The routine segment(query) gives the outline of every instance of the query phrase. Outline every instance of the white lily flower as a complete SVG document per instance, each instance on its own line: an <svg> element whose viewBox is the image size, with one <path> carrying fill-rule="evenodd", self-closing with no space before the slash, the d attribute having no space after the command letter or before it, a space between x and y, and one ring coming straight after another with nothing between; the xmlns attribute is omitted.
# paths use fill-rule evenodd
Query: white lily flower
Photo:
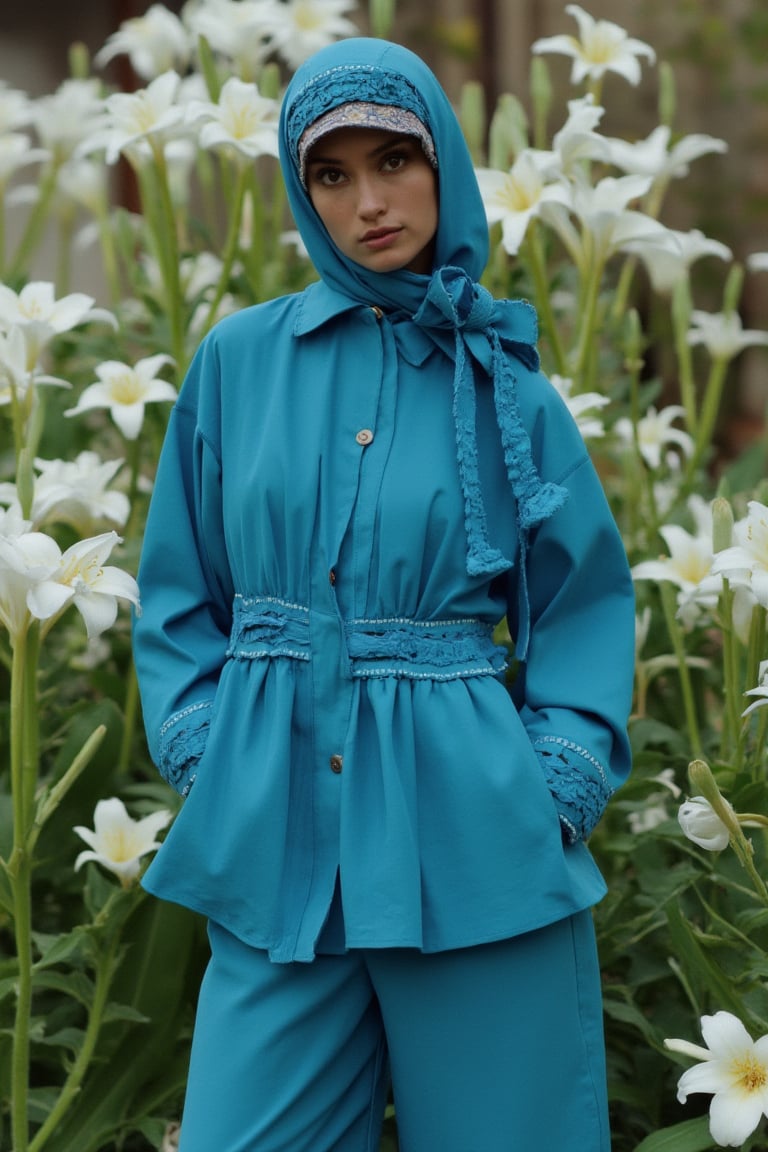
<svg viewBox="0 0 768 1152"><path fill-rule="evenodd" d="M629 812L627 818L630 829L633 835L641 835L652 830L667 821L669 814L666 803L666 797L661 793L653 793L648 799L643 808Z"/></svg>
<svg viewBox="0 0 768 1152"><path fill-rule="evenodd" d="M243 79L251 77L272 51L272 34L275 26L280 17L283 4L268 0L207 0L203 5L185 7L183 17L196 39L201 36L205 38L213 51L230 59L233 63L235 72Z"/></svg>
<svg viewBox="0 0 768 1152"><path fill-rule="evenodd" d="M213 318L210 317L210 304L204 299L195 307L189 321L189 334L199 339L214 324L224 317L241 310L242 304L233 293L224 292L215 309Z"/></svg>
<svg viewBox="0 0 768 1152"><path fill-rule="evenodd" d="M701 134L695 134L683 137L670 147L671 129L664 124L654 129L645 140L632 143L620 138L609 138L605 141L608 161L628 174L646 175L655 180L686 177L691 162L700 157L714 152L723 153L729 149L724 140Z"/></svg>
<svg viewBox="0 0 768 1152"><path fill-rule="evenodd" d="M596 20L574 3L565 6L565 11L576 19L579 29L579 39L566 35L558 35L538 40L532 46L533 53L553 53L564 54L573 58L571 82L576 85L586 78L599 81L607 71L617 72L635 86L639 83L641 76L639 57L644 56L651 63L655 62L655 52L647 43L629 37L624 29L612 22L605 20Z"/></svg>
<svg viewBox="0 0 768 1152"><path fill-rule="evenodd" d="M183 108L176 100L182 78L172 69L155 78L146 88L133 93L117 92L108 97L104 106L105 126L97 130L84 140L80 151L81 155L104 149L106 164L114 164L123 152L129 153L132 147L150 140L161 145L182 134Z"/></svg>
<svg viewBox="0 0 768 1152"><path fill-rule="evenodd" d="M60 162L70 157L101 120L104 105L100 83L95 79L68 79L63 82L53 94L39 98L32 104L32 119L40 141Z"/></svg>
<svg viewBox="0 0 768 1152"><path fill-rule="evenodd" d="M93 639L113 625L117 616L117 599L127 600L138 608L139 602L138 585L132 576L116 567L103 565L120 538L113 530L78 542L61 554L56 569L46 578L40 579L30 588L27 598L27 605L32 615L50 626L70 604L74 604L84 621L88 638Z"/></svg>
<svg viewBox="0 0 768 1152"><path fill-rule="evenodd" d="M38 385L52 385L69 388L70 384L66 380L43 373L39 366L39 360L43 344L55 334L46 325L20 327L14 324L7 333L0 332L0 406L11 404L15 400L22 405L31 399L34 388Z"/></svg>
<svg viewBox="0 0 768 1152"><path fill-rule="evenodd" d="M282 246L294 249L297 256L303 260L309 260L309 254L300 233L296 230L286 230L280 234L279 242Z"/></svg>
<svg viewBox="0 0 768 1152"><path fill-rule="evenodd" d="M276 18L271 31L273 45L291 69L296 69L309 57L338 38L359 34L357 26L344 15L356 8L355 0L287 0L276 7Z"/></svg>
<svg viewBox="0 0 768 1152"><path fill-rule="evenodd" d="M749 270L755 272L764 271L768 271L768 252L761 252L759 253L753 253L747 256L746 263Z"/></svg>
<svg viewBox="0 0 768 1152"><path fill-rule="evenodd" d="M100 162L87 159L70 159L61 166L57 175L57 186L63 196L70 202L80 205L92 214L97 216L106 213L108 204L108 186L107 175L104 165Z"/></svg>
<svg viewBox="0 0 768 1152"><path fill-rule="evenodd" d="M635 426L628 418L622 418L616 422L615 431L628 445L633 445L636 433L641 455L651 469L657 469L661 466L662 452L671 444L676 445L684 455L690 456L694 448L693 439L688 433L671 425L673 421L685 415L685 409L679 405L670 405L659 411L651 405Z"/></svg>
<svg viewBox="0 0 768 1152"><path fill-rule="evenodd" d="M191 46L189 36L180 18L162 4L152 4L143 16L126 19L94 57L94 64L100 68L119 55L128 55L133 70L144 80L150 80L171 69L185 70L191 58Z"/></svg>
<svg viewBox="0 0 768 1152"><path fill-rule="evenodd" d="M605 138L596 131L604 113L604 108L596 103L592 94L588 93L583 97L568 102L568 117L565 124L553 137L553 152L540 154L551 156L553 163L553 174L571 176L581 160L607 160L608 156Z"/></svg>
<svg viewBox="0 0 768 1152"><path fill-rule="evenodd" d="M142 857L160 847L157 836L172 820L172 812L162 808L139 820L131 819L121 799L113 797L98 802L95 809L93 830L83 826L76 826L73 830L91 847L78 855L74 865L77 872L87 861L94 861L118 877L124 887L129 887L139 877Z"/></svg>
<svg viewBox="0 0 768 1152"><path fill-rule="evenodd" d="M574 380L554 374L549 378L552 384L563 399L584 439L599 438L605 435L605 428L602 420L592 414L593 410L605 407L610 404L610 398L595 392L583 393L576 396L570 396Z"/></svg>
<svg viewBox="0 0 768 1152"><path fill-rule="evenodd" d="M711 588L709 579L712 574L712 561L713 557L711 535L693 535L680 525L670 524L661 527L659 531L669 551L669 556L637 563L632 569L633 580L667 581L673 583L686 595L690 595L703 588L707 594L716 596L720 583L718 579L716 587Z"/></svg>
<svg viewBox="0 0 768 1152"><path fill-rule="evenodd" d="M699 310L694 310L691 314L692 328L688 331L687 339L690 346L703 345L714 359L732 359L748 346L768 346L768 332L757 330L747 330L743 328L740 316L736 312L722 313L709 313Z"/></svg>
<svg viewBox="0 0 768 1152"><path fill-rule="evenodd" d="M741 713L743 718L759 708L768 706L768 660L764 660L759 664L758 679L758 685L754 688L746 691L745 695L754 698L753 702Z"/></svg>
<svg viewBox="0 0 768 1152"><path fill-rule="evenodd" d="M481 168L475 170L489 225L501 221L502 225L502 245L509 254L516 254L522 243L530 221L539 215L542 204L555 202L567 206L569 202L569 192L563 183L546 183L537 162L535 150L527 149L519 154L509 172L505 173L493 169Z"/></svg>
<svg viewBox="0 0 768 1152"><path fill-rule="evenodd" d="M39 474L35 482L33 500L30 516L35 527L47 523L68 523L82 536L93 535L100 527L122 527L127 521L130 509L128 497L123 492L107 489L124 462L120 459L103 462L95 451L81 451L73 461L36 459L35 464Z"/></svg>
<svg viewBox="0 0 768 1152"><path fill-rule="evenodd" d="M222 260L212 252L202 251L192 256L183 258L180 264L180 283L185 300L190 301L196 300L209 289L213 288L217 285L222 269ZM154 282L159 284L159 269Z"/></svg>
<svg viewBox="0 0 768 1152"><path fill-rule="evenodd" d="M0 135L25 127L31 123L33 118L32 103L27 93L19 89L11 89L5 80L0 80Z"/></svg>
<svg viewBox="0 0 768 1152"><path fill-rule="evenodd" d="M642 259L654 290L661 295L669 295L678 282L686 277L692 264L700 258L711 255L729 261L732 257L732 250L721 242L708 238L699 230L694 229L687 232L670 230L670 235L676 242L677 250L656 247L650 248L641 243L631 242L624 245L624 251L637 253Z"/></svg>
<svg viewBox="0 0 768 1152"><path fill-rule="evenodd" d="M730 835L728 828L712 807L709 801L704 796L694 796L681 805L678 814L678 821L685 837L707 851L721 851L729 845Z"/></svg>
<svg viewBox="0 0 768 1152"><path fill-rule="evenodd" d="M193 104L188 106L187 117L189 123L205 121L199 135L199 143L202 148L234 152L246 163L261 155L278 156L278 136L279 102L261 96L255 84L243 82L236 77L230 77L222 87L218 104Z"/></svg>
<svg viewBox="0 0 768 1152"><path fill-rule="evenodd" d="M651 186L650 178L641 176L605 177L593 187L577 174L571 188L570 210L589 234L586 242L577 232L569 218L569 210L554 200L542 205L541 217L558 233L577 266L583 272L587 265L588 252L594 250L598 260L603 261L629 244L651 246L654 251L661 249L677 250L677 244L670 230L648 215L626 206L644 196Z"/></svg>
<svg viewBox="0 0 768 1152"><path fill-rule="evenodd" d="M18 508L11 508L6 511L0 511L0 621L8 631L14 644L24 634L31 620L30 594L38 582L48 580L56 570L60 559L60 549L52 538L43 533L30 531L31 523L23 519Z"/></svg>
<svg viewBox="0 0 768 1152"><path fill-rule="evenodd" d="M144 418L145 405L150 402L174 401L177 395L177 389L167 381L156 377L161 366L172 362L171 356L160 354L138 361L133 367L119 361L106 361L96 367L96 371L99 381L88 386L81 395L75 407L65 411L65 416L72 416L96 408L109 408L111 416L125 437L130 440L136 439L140 433Z"/></svg>
<svg viewBox="0 0 768 1152"><path fill-rule="evenodd" d="M14 132L0 135L0 188L7 183L17 170L29 164L48 159L49 153L43 149L31 148L30 139L26 134Z"/></svg>
<svg viewBox="0 0 768 1152"><path fill-rule="evenodd" d="M749 501L748 514L734 525L733 534L736 544L716 554L713 561L713 572L726 576L731 583L749 588L759 604L768 609L768 507L757 501Z"/></svg>
<svg viewBox="0 0 768 1152"><path fill-rule="evenodd" d="M712 1094L709 1123L712 1138L719 1146L740 1147L755 1129L764 1115L768 1115L768 1035L753 1042L742 1022L730 1012L720 1011L711 1016L701 1016L701 1028L707 1049L680 1039L668 1039L663 1042L669 1050L690 1056L701 1062L683 1073L678 1082L678 1100L684 1104L689 1094L704 1093Z"/></svg>
<svg viewBox="0 0 768 1152"><path fill-rule="evenodd" d="M30 281L17 293L6 285L0 283L0 329L16 325L45 325L55 334L65 332L82 324L97 321L109 322L116 329L117 322L113 314L106 310L94 307L94 298L82 293L72 293L55 300L55 288L52 282L40 281Z"/></svg>

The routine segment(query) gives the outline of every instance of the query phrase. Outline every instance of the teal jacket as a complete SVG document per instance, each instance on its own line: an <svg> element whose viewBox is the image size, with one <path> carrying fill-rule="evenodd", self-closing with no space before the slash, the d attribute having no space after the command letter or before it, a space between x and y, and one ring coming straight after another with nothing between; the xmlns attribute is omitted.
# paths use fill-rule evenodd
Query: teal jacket
<svg viewBox="0 0 768 1152"><path fill-rule="evenodd" d="M296 73L283 107L283 162L291 205L322 279L304 292L248 309L221 322L201 345L173 410L152 497L139 575L143 611L135 623L135 653L150 751L163 775L187 799L143 880L148 891L198 910L280 961L310 960L339 884L346 946L448 949L508 937L557 920L600 899L605 886L584 842L630 767L626 729L633 673L634 601L623 545L580 435L560 398L539 371L534 310L522 302L494 301L476 282L485 259L484 215L458 125L435 79L411 53L380 41L357 40L335 45ZM312 87L327 101L333 69L339 69L338 100L392 91L399 77L435 140L441 175L437 266L432 276L369 273L338 256L312 210L296 174L293 139L318 113ZM494 627L506 615L517 648L514 675L505 674L508 651L494 642Z"/></svg>

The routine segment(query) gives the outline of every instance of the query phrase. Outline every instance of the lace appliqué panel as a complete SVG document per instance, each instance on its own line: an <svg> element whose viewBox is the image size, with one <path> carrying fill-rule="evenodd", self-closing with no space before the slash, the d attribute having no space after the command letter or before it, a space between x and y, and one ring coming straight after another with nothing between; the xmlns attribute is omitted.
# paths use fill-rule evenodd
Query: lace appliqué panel
<svg viewBox="0 0 768 1152"><path fill-rule="evenodd" d="M588 751L572 741L559 736L534 738L533 745L543 769L551 793L555 801L564 835L569 843L586 840L600 819L612 792L604 767Z"/></svg>
<svg viewBox="0 0 768 1152"><path fill-rule="evenodd" d="M182 796L187 795L195 779L195 769L204 752L209 730L212 701L205 701L188 707L173 715L165 722L160 731L159 748L159 770L164 779Z"/></svg>

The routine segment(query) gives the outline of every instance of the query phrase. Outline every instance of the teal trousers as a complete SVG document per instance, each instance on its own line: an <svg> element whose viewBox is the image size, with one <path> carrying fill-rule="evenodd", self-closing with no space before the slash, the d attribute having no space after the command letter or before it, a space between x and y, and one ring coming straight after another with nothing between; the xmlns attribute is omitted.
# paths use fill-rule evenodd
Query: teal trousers
<svg viewBox="0 0 768 1152"><path fill-rule="evenodd" d="M388 1089L392 1083L401 1152L534 1152L566 1148L581 1152L609 1152L601 992L591 913L587 911L511 940L427 955L415 950L354 950L342 955L318 955L312 963L276 964L213 923L209 927L212 955L201 987L181 1135L180 1152L377 1152Z"/></svg>

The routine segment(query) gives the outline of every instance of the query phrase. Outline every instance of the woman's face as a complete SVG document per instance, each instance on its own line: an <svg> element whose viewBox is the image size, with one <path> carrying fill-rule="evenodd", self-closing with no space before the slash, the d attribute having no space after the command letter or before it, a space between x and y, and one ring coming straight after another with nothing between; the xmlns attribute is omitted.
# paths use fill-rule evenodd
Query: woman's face
<svg viewBox="0 0 768 1152"><path fill-rule="evenodd" d="M372 271L386 272L402 269L424 274L432 272L435 236L438 222L437 178L416 137L400 135L386 130L350 127L337 129L318 140L309 153L307 165L307 186L310 198L333 242L343 255Z"/></svg>

